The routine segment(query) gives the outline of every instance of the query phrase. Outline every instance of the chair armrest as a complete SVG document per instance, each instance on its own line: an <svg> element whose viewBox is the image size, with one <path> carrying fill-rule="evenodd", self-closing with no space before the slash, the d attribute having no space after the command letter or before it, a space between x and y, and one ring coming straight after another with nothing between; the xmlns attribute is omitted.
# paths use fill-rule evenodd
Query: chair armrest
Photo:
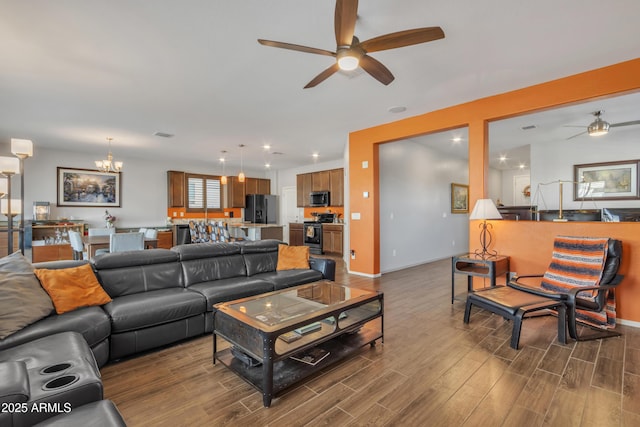
<svg viewBox="0 0 640 427"><path fill-rule="evenodd" d="M605 285L601 285L589 287L577 287L572 289L568 291L568 300L570 304L574 304L578 293L585 291L596 290L605 290L612 289L616 287L620 284L624 277L624 275L616 275L609 284Z"/></svg>
<svg viewBox="0 0 640 427"><path fill-rule="evenodd" d="M0 404L7 403L21 403L26 402L30 399L29 378L25 362L21 361L10 361L6 362L0 362Z"/></svg>
<svg viewBox="0 0 640 427"><path fill-rule="evenodd" d="M545 297L556 300L567 300L568 297L567 294L550 291L541 288L537 286L532 286L516 281L520 278L531 277L543 277L541 276L520 276L515 278L508 282L508 286L515 289L532 294L539 296Z"/></svg>
<svg viewBox="0 0 640 427"><path fill-rule="evenodd" d="M311 269L321 272L324 278L333 281L335 280L335 273L336 265L335 260L327 258L320 258L310 257L309 262Z"/></svg>

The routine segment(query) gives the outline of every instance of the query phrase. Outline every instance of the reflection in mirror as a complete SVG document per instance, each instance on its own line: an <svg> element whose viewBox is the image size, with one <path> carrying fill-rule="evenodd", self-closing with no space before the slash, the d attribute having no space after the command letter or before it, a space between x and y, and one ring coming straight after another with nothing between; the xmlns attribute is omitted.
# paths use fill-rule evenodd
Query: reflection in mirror
<svg viewBox="0 0 640 427"><path fill-rule="evenodd" d="M468 129L465 127L411 138L379 146L379 172L380 264L382 273L432 261L468 250L468 232L469 222L467 213L451 213L451 183L468 185Z"/></svg>
<svg viewBox="0 0 640 427"><path fill-rule="evenodd" d="M489 194L492 199L508 207L521 206L537 206L537 211L547 211L540 220L596 220L613 221L638 220L630 211L636 211L640 206L636 167L612 175L611 167L589 166L593 164L635 160L640 159L640 92L621 96L578 104L493 122L489 124L489 149L490 163ZM599 178L592 188L612 187L608 190L596 192L581 200L575 193L574 182L586 180L594 176ZM608 131L597 137L589 134L589 125L593 124L592 133L607 127L598 118L610 124ZM617 215L603 215L603 208L616 209ZM630 178L635 185L631 186L622 185ZM586 175L577 171L586 170L591 175ZM506 219L517 219L507 214Z"/></svg>

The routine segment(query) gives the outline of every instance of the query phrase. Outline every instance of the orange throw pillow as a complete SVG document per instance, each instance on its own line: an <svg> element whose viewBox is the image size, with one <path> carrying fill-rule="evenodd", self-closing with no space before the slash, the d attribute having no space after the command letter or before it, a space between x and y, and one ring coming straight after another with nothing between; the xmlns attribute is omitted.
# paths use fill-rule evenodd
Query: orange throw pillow
<svg viewBox="0 0 640 427"><path fill-rule="evenodd" d="M111 302L111 298L104 290L98 281L90 265L86 264L78 267L63 269L35 269L34 273L38 278L42 286L50 296L57 314L61 314L67 312L83 307L102 305Z"/></svg>
<svg viewBox="0 0 640 427"><path fill-rule="evenodd" d="M290 246L282 244L279 244L278 249L278 260L276 270L278 271L296 269L309 269L309 246Z"/></svg>

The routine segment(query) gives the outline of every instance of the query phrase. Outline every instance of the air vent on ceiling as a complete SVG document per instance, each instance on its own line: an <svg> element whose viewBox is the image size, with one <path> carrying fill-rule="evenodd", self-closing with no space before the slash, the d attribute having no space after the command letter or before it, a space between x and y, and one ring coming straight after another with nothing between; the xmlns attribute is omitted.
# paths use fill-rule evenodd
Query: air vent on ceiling
<svg viewBox="0 0 640 427"><path fill-rule="evenodd" d="M152 135L165 138L170 138L174 136L174 134L167 133L163 132L156 132Z"/></svg>
<svg viewBox="0 0 640 427"><path fill-rule="evenodd" d="M274 155L283 155L284 153L276 151L275 151L270 154Z"/></svg>
<svg viewBox="0 0 640 427"><path fill-rule="evenodd" d="M527 125L529 126L524 126L520 128L523 130L529 130L534 129L537 127L534 125Z"/></svg>

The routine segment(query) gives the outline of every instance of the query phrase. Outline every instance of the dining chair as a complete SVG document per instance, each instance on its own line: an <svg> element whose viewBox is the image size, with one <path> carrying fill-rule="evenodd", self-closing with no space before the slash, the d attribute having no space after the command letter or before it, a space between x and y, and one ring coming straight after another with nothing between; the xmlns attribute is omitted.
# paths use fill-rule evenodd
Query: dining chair
<svg viewBox="0 0 640 427"><path fill-rule="evenodd" d="M111 227L113 228L89 228L88 231L88 235L91 236L103 236L110 235L116 233L116 231L115 227Z"/></svg>
<svg viewBox="0 0 640 427"><path fill-rule="evenodd" d="M73 254L73 260L80 260L87 259L87 253L84 248L84 243L83 243L81 234L77 231L69 230L68 233L69 240L72 248Z"/></svg>
<svg viewBox="0 0 640 427"><path fill-rule="evenodd" d="M137 232L139 233L118 233L110 235L110 253L118 252L140 250L144 250L144 234Z"/></svg>

